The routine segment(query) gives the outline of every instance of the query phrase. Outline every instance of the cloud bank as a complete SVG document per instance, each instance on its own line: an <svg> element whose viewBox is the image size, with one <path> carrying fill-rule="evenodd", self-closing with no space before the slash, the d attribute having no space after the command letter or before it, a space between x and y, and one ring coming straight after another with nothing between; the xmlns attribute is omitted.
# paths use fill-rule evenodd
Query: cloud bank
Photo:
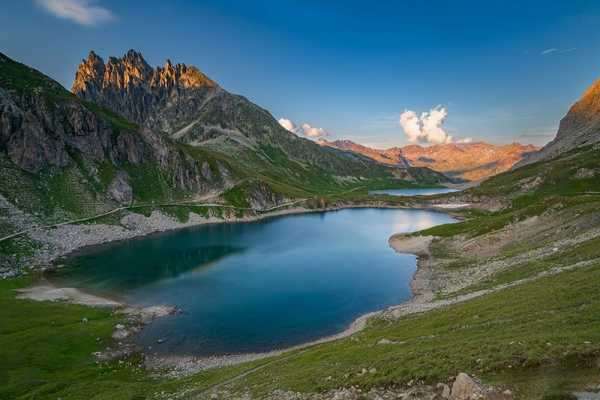
<svg viewBox="0 0 600 400"><path fill-rule="evenodd" d="M455 139L444 130L442 126L448 114L446 107L438 106L428 112L424 112L419 116L416 112L408 110L404 111L400 116L399 123L403 130L409 142L414 143L435 144L454 143L464 143L471 142L471 138L459 139Z"/></svg>
<svg viewBox="0 0 600 400"><path fill-rule="evenodd" d="M78 24L86 26L95 26L102 23L111 21L116 19L115 15L107 9L93 4L88 0L36 0L37 4L53 15L60 18L69 20Z"/></svg>
<svg viewBox="0 0 600 400"><path fill-rule="evenodd" d="M303 123L302 125L298 126L292 121L286 118L280 118L278 121L281 126L287 130L298 135L302 135L311 138L322 138L330 135L325 129L321 128L314 127L307 123Z"/></svg>

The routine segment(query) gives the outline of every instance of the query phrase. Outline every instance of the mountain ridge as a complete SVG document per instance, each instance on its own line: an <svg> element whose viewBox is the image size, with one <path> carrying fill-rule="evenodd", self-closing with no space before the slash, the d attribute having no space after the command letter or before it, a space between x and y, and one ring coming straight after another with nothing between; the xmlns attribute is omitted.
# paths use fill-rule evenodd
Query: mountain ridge
<svg viewBox="0 0 600 400"><path fill-rule="evenodd" d="M412 144L401 147L393 147L385 149L374 149L347 140L327 141L323 140L319 143L324 146L332 147L350 151L365 155L379 162L387 164L418 167L428 167L451 176L472 181L478 181L508 170L528 153L535 151L537 147L530 145L523 145L519 143L514 143L503 145L495 145L483 142L438 144L426 147L416 144Z"/></svg>

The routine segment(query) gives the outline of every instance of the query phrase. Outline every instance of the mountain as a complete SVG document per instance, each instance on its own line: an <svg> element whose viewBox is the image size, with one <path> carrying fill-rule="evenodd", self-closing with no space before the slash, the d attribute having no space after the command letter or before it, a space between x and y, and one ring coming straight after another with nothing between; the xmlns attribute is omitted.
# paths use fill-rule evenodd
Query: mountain
<svg viewBox="0 0 600 400"><path fill-rule="evenodd" d="M180 64L173 65L168 59L163 67L151 68L138 51L130 50L121 58L110 57L107 63L92 50L89 55L79 66L71 90L78 97L105 107L140 125L169 133L173 133L190 122L190 119L198 115L202 109L209 109L213 103L224 102L223 97L228 97L225 91L196 68Z"/></svg>
<svg viewBox="0 0 600 400"><path fill-rule="evenodd" d="M325 149L313 142L296 136L282 128L268 112L242 97L228 93L194 67L167 62L164 68L151 69L139 53L130 50L122 59L110 58L106 64L93 51L79 67L71 93L42 73L0 54L0 195L29 214L37 214L45 220L63 220L67 216L75 217L92 215L109 210L121 204L190 200L233 190L223 201L242 205L258 203L265 207L282 202L287 198L306 197L347 190L360 186L413 182L439 183L448 181L445 176L427 169L400 168L385 166L366 157L333 149Z"/></svg>
<svg viewBox="0 0 600 400"><path fill-rule="evenodd" d="M95 104L79 99L50 78L0 53L0 188L0 193L8 199L32 212L53 214L57 210L79 213L103 210L115 203L128 203L134 200L158 200L185 193L200 193L215 187L223 187L235 173L233 167L225 160L220 160L207 153L200 155L178 145L168 138L149 129L141 127Z"/></svg>
<svg viewBox="0 0 600 400"><path fill-rule="evenodd" d="M478 181L508 170L526 155L537 150L535 146L516 143L505 145L494 145L483 142L440 144L427 147L416 145L410 145L403 147L395 147L382 150L366 147L347 140L329 141L320 141L321 145L350 151L364 155L382 163L394 165L420 167L427 167L450 176L472 181Z"/></svg>
<svg viewBox="0 0 600 400"><path fill-rule="evenodd" d="M358 144L349 140L340 140L332 141L320 140L318 143L323 146L335 148L361 154L384 164L397 165L403 167L409 167L410 165L408 161L398 152L393 153L392 149L388 150L379 150Z"/></svg>
<svg viewBox="0 0 600 400"><path fill-rule="evenodd" d="M323 149L312 141L302 138L282 128L269 112L254 104L244 97L229 93L195 67L182 64L173 65L168 59L163 67L152 68L138 51L130 50L122 58L110 57L106 63L93 51L80 63L71 91L80 98L102 106L146 128L162 132L173 140L196 147L208 149L234 158L247 169L258 171L274 179L282 180L281 169L286 170L284 181L295 180L298 186L306 186L307 182L322 180L324 171L329 175L328 184L350 179L379 179L387 177L418 181L424 177L427 182L445 182L447 178L430 170L415 170L414 174L406 168L383 168L367 158L331 149Z"/></svg>
<svg viewBox="0 0 600 400"><path fill-rule="evenodd" d="M597 80L586 90L582 96L570 109L560 122L558 131L554 139L546 145L540 151L531 154L517 165L520 166L543 160L547 160L567 152L573 149L600 142L600 80Z"/></svg>

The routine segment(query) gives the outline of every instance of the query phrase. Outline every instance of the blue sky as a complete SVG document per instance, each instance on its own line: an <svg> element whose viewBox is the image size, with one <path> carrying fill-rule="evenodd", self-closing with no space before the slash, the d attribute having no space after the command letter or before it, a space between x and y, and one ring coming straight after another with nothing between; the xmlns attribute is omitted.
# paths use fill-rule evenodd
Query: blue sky
<svg viewBox="0 0 600 400"><path fill-rule="evenodd" d="M600 76L600 1L369 1L226 1L187 1L27 0L4 3L0 19L0 52L37 68L70 88L77 65L92 48L103 57L120 56L130 47L141 51L151 65L162 65L165 59L195 65L230 91L242 94L272 112L276 118L288 118L298 125L305 123L324 129L333 138L346 138L379 147L407 144L408 138L398 119L405 110L415 111L417 125L424 126L419 114L443 106L445 119L436 125L455 140L466 138L501 143L516 141L541 144L551 139L562 116L588 85Z"/></svg>

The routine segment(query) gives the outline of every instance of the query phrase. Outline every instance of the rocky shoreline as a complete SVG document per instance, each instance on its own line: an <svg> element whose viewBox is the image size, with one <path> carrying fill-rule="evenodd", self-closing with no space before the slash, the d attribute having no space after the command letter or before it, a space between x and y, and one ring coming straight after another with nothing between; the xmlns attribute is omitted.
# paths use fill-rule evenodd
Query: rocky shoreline
<svg viewBox="0 0 600 400"><path fill-rule="evenodd" d="M30 216L17 209L0 196L0 205L9 210L9 216L8 220L21 230L25 227L34 227L27 235L38 244L33 255L16 267L0 267L0 279L18 275L26 272L23 266L27 264L33 269L52 269L57 260L84 248L114 242L132 239L154 234L209 224L251 222L279 216L317 212L335 211L354 208L417 209L421 209L449 213L455 208L463 208L467 204L460 204L456 207L451 204L427 204L393 205L383 202L363 203L343 203L325 207L311 208L297 206L260 214L237 216L234 210L226 210L222 217L204 216L190 212L186 222L182 222L158 210L153 210L149 216L127 211L120 219L118 224L91 223L79 224L61 224L51 229L43 228ZM18 238L8 240L20 240Z"/></svg>

